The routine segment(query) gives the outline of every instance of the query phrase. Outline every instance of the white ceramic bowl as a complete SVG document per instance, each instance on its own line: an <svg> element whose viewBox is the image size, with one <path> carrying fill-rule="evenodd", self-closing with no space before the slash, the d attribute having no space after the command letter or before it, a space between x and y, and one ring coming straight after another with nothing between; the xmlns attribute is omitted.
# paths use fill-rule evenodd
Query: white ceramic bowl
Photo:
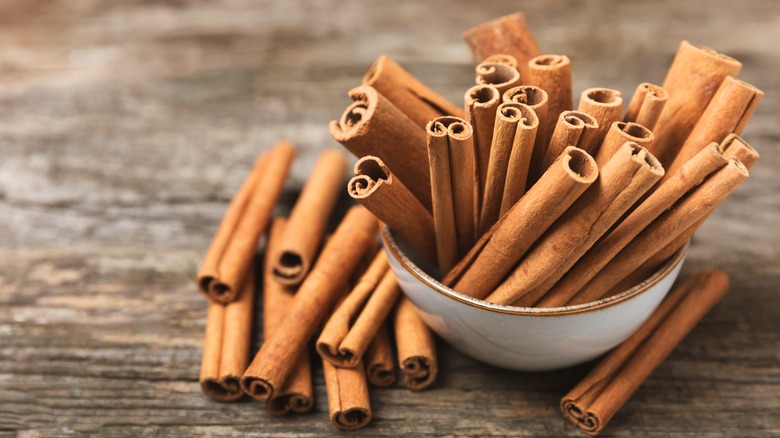
<svg viewBox="0 0 780 438"><path fill-rule="evenodd" d="M688 244L646 281L624 292L609 298L581 305L553 308L532 308L498 305L467 296L441 284L417 265L430 269L383 224L381 234L391 267L403 291L415 306L423 320L441 337L460 351L474 358L502 368L530 371L557 369L588 361L608 351L629 337L652 313L670 289L679 272L688 249Z"/></svg>

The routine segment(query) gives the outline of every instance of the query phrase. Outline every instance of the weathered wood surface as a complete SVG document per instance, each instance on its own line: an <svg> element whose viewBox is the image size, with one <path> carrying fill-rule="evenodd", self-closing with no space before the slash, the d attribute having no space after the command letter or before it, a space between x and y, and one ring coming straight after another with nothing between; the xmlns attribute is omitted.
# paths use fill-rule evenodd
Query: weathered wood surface
<svg viewBox="0 0 780 438"><path fill-rule="evenodd" d="M733 289L652 376L608 427L606 436L755 436L780 433L780 238L777 231L780 220L780 132L776 115L780 113L780 24L776 1L650 2L499 2L225 1L131 1L125 2L16 0L0 4L0 435L57 436L85 433L109 436L186 435L323 435L336 433L327 421L322 372L316 373L317 412L302 417L271 418L258 403L218 404L201 395L197 382L206 305L193 284L196 268L227 203L257 153L279 137L291 138L303 148L284 202L288 207L320 148L333 145L325 125L347 105L346 93L376 56L385 52L456 102L472 79L472 64L459 33L471 25L523 8L544 51L567 53L573 60L576 92L591 86L613 86L629 96L639 81L660 82L680 39L713 46L744 61L743 77L768 93L744 136L763 154L750 181L728 200L699 233L684 271L708 265L722 265L733 277ZM485 366L442 344L440 380L432 390L413 394L400 387L371 391L375 420L356 436L445 435L582 436L559 415L557 402L593 364L550 373L516 373Z"/></svg>

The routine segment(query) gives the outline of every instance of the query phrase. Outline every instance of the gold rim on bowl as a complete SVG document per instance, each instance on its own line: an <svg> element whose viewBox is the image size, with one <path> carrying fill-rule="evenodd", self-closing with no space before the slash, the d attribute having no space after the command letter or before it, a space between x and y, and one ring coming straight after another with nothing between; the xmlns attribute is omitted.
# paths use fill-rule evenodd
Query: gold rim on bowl
<svg viewBox="0 0 780 438"><path fill-rule="evenodd" d="M404 254L388 227L383 222L380 227L380 231L385 247L396 260L412 275L430 288L445 296L470 306L493 312L520 315L555 316L579 313L603 309L635 297L648 290L670 274L678 264L682 262L690 246L690 240L668 260L652 275L641 283L625 291L610 297L587 303L563 307L539 308L510 306L492 303L466 295L444 285L422 270Z"/></svg>

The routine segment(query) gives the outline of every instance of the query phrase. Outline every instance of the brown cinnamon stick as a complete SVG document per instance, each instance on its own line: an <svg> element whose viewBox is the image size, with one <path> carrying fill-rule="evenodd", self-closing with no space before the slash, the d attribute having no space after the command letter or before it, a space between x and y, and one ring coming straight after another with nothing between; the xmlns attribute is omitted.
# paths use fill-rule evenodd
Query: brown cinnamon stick
<svg viewBox="0 0 780 438"><path fill-rule="evenodd" d="M720 141L727 135L732 132L739 135L763 97L763 92L750 84L732 77L726 77L709 103L693 129L681 147L669 168L673 172L710 142Z"/></svg>
<svg viewBox="0 0 780 438"><path fill-rule="evenodd" d="M437 261L433 216L411 193L405 186L377 156L365 156L356 162L354 168L355 176L349 182L347 187L349 195L360 203L380 220L385 223L407 243L429 261L433 262Z"/></svg>
<svg viewBox="0 0 780 438"><path fill-rule="evenodd" d="M662 111L669 97L667 91L660 86L645 82L639 84L629 104L623 119L624 122L633 122L646 127L650 130L654 129Z"/></svg>
<svg viewBox="0 0 780 438"><path fill-rule="evenodd" d="M537 305L537 307L556 307L564 305L614 257L654 220L666 211L714 171L726 164L721 148L714 142L693 157L670 178L665 181L617 226L587 252L546 295Z"/></svg>
<svg viewBox="0 0 780 438"><path fill-rule="evenodd" d="M240 378L247 366L253 326L253 308L255 292L254 273L250 270L247 280L243 284L243 290L237 300L226 305L209 300L200 376L200 386L204 394L217 401L232 401L240 399L243 395L240 384Z"/></svg>
<svg viewBox="0 0 780 438"><path fill-rule="evenodd" d="M518 70L510 65L505 63L497 62L484 61L475 67L476 77L476 83L479 85L493 85L501 94L509 89L520 85L520 74Z"/></svg>
<svg viewBox="0 0 780 438"><path fill-rule="evenodd" d="M374 338L365 354L364 361L368 381L374 386L385 387L392 385L395 381L395 368L393 354L387 321L381 327L379 331Z"/></svg>
<svg viewBox="0 0 780 438"><path fill-rule="evenodd" d="M453 286L459 292L478 298L484 298L494 289L541 236L575 201L597 178L598 169L594 160L585 151L572 147L565 149L553 165L549 167L542 177L479 241L474 247L443 280L444 284Z"/></svg>
<svg viewBox="0 0 780 438"><path fill-rule="evenodd" d="M592 141L594 145L594 153L605 137L608 131L614 122L621 120L623 101L622 94L617 90L606 88L591 88L583 91L581 95L578 111L591 115L597 121L598 125L597 131Z"/></svg>
<svg viewBox="0 0 780 438"><path fill-rule="evenodd" d="M540 299L593 244L648 190L663 176L663 168L647 150L633 143L626 143L601 170L598 180L587 190L543 237L507 278L486 300L501 304L515 303L522 306L530 306Z"/></svg>
<svg viewBox="0 0 780 438"><path fill-rule="evenodd" d="M270 255L276 253L292 223L284 219L277 218L273 221L266 244L263 289L263 332L265 339L271 339L281 328L281 324L294 298L294 290L285 288L274 273L274 260ZM289 376L279 390L270 398L266 400L266 408L274 415L281 416L290 412L301 413L309 412L314 405L310 358L308 352L305 348L301 353Z"/></svg>
<svg viewBox="0 0 780 438"><path fill-rule="evenodd" d="M560 115L555 126L553 134L546 151L542 166L542 170L546 170L547 167L554 162L563 150L568 146L573 146L581 148L590 154L594 151L594 140L598 132L599 125L595 118L587 114L576 111L563 111Z"/></svg>
<svg viewBox="0 0 780 438"><path fill-rule="evenodd" d="M399 365L404 375L404 383L407 388L415 391L422 390L430 386L435 381L438 371L435 342L431 331L418 315L411 302L403 296L398 302L394 316L394 327L398 356Z"/></svg>
<svg viewBox="0 0 780 438"><path fill-rule="evenodd" d="M329 410L330 420L333 425L344 430L356 430L364 427L372 420L372 414L364 368L361 361L355 368L343 368L337 367L326 361L323 361L323 366Z"/></svg>
<svg viewBox="0 0 780 438"><path fill-rule="evenodd" d="M544 90L538 87L530 85L522 85L522 86L511 88L504 93L503 98L503 103L513 102L525 104L535 111L538 121L537 133L535 137L533 154L531 160L526 188L529 189L543 173L541 169L549 141L549 137L545 137L542 133L546 133L550 131L549 125L557 122L557 114L554 119L550 117L548 113L548 95Z"/></svg>
<svg viewBox="0 0 780 438"><path fill-rule="evenodd" d="M654 138L653 132L641 125L633 122L621 122L617 121L612 123L595 157L597 163L602 167L626 141L633 142L649 150Z"/></svg>
<svg viewBox="0 0 780 438"><path fill-rule="evenodd" d="M541 132L544 145L549 144L556 122L562 112L573 109L571 69L571 63L568 57L564 55L540 55L528 61L528 72L523 78L524 83L542 88L548 95L547 118L550 122L546 127L546 131Z"/></svg>
<svg viewBox="0 0 780 438"><path fill-rule="evenodd" d="M696 273L675 287L647 321L630 337L603 359L591 373L561 400L561 408L565 417L582 431L593 436L601 432L617 412L681 341L723 296L729 289L729 278L723 271L716 269Z"/></svg>
<svg viewBox="0 0 780 438"><path fill-rule="evenodd" d="M259 239L261 235L270 222L272 212L283 188L288 171L295 154L294 146L285 142L279 142L271 151L261 154L250 175L242 185L229 207L205 256L197 276L197 283L201 292L205 294L212 300L222 303L227 303L235 300L251 267Z"/></svg>
<svg viewBox="0 0 780 438"><path fill-rule="evenodd" d="M697 122L722 81L728 76L736 77L741 69L741 62L703 46L696 47L684 40L681 44L663 83L663 87L670 95L653 131L656 138L651 151L665 167L669 166Z"/></svg>
<svg viewBox="0 0 780 438"><path fill-rule="evenodd" d="M316 328L322 321L332 306L347 287L350 276L365 255L367 250L372 247L376 237L377 223L373 215L361 207L353 207L346 215L322 251L315 265L300 287L291 306L278 331L265 342L242 377L242 387L250 396L263 400L272 398L289 376L297 360Z"/></svg>
<svg viewBox="0 0 780 438"><path fill-rule="evenodd" d="M516 203L525 192L538 124L538 119L533 110L527 105L516 103L505 103L500 106L495 118L495 125L487 173L487 181L485 187L479 223L479 235L484 234L498 219L500 215L504 213Z"/></svg>
<svg viewBox="0 0 780 438"><path fill-rule="evenodd" d="M370 155L380 158L427 209L431 209L430 179L425 146L425 131L419 127L408 117L372 87L362 86L350 90L349 96L354 102L344 112L340 120L330 122L330 132L332 137L359 158Z"/></svg>
<svg viewBox="0 0 780 438"><path fill-rule="evenodd" d="M472 125L474 143L478 168L478 174L479 180L478 193L480 197L484 193L488 170L496 113L501 102L501 94L497 88L491 85L484 84L471 87L464 96L466 120ZM481 199L478 199L478 204L481 204Z"/></svg>
<svg viewBox="0 0 780 438"><path fill-rule="evenodd" d="M298 285L309 271L315 255L321 243L328 220L337 202L342 186L346 161L339 151L332 149L322 153L290 214L289 225L274 254L269 254L274 261L273 273L279 282L289 287Z"/></svg>
<svg viewBox="0 0 780 438"><path fill-rule="evenodd" d="M439 116L450 116L463 117L462 110L429 88L392 60L383 54L369 69L363 79L363 84L374 88L410 119L420 127L424 129L429 121Z"/></svg>
<svg viewBox="0 0 780 438"><path fill-rule="evenodd" d="M715 172L687 196L650 224L623 249L566 304L570 305L584 303L600 299L624 278L693 225L713 211L732 191L748 177L748 171L737 159L730 159L728 163Z"/></svg>
<svg viewBox="0 0 780 438"><path fill-rule="evenodd" d="M527 64L530 59L541 54L539 47L530 30L523 14L518 12L481 24L469 29L462 35L477 59L481 61L492 55L501 54L509 54L517 60L519 68L523 77L527 76Z"/></svg>
<svg viewBox="0 0 780 438"><path fill-rule="evenodd" d="M518 67L518 62L516 58L511 55L498 53L487 57L482 60L482 62L493 62L505 64L515 69L519 68Z"/></svg>

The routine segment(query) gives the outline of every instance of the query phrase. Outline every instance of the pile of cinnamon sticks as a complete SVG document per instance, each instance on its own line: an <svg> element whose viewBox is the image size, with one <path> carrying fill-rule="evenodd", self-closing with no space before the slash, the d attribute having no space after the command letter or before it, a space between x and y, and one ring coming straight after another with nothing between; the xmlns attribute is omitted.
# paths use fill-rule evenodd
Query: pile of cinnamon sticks
<svg viewBox="0 0 780 438"><path fill-rule="evenodd" d="M218 401L233 401L247 395L264 401L268 411L275 415L309 412L314 406L309 342L324 323L315 348L321 356L332 423L342 429L357 429L365 426L371 419L368 385L390 386L396 379L393 339L406 386L414 391L424 389L434 381L437 373L435 345L430 331L419 318L410 303L400 298L400 291L383 252L378 249L376 218L361 206L351 208L332 235L326 236L326 226L342 191L346 161L339 150L327 150L322 153L288 218L271 218L296 152L290 144L281 142L272 150L261 155L229 207L205 258L198 276L199 289L209 298L209 303L200 380L203 393ZM249 354L252 342L256 283L262 283L263 345L251 361ZM264 269L256 275L253 262L259 241L265 233Z"/></svg>

